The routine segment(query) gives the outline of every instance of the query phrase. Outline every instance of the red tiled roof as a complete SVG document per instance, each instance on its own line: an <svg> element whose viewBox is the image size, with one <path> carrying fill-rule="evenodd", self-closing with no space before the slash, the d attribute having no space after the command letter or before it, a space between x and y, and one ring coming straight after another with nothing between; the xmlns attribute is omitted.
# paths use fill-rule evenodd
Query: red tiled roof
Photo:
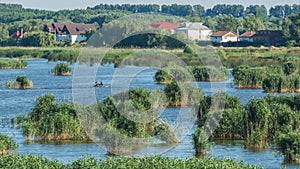
<svg viewBox="0 0 300 169"><path fill-rule="evenodd" d="M219 31L214 33L210 36L215 37L219 37L224 36L229 33L233 33L235 36L236 34L230 31Z"/></svg>
<svg viewBox="0 0 300 169"><path fill-rule="evenodd" d="M251 32L246 32L240 35L240 37L251 37L255 35L257 33L254 31L249 31Z"/></svg>
<svg viewBox="0 0 300 169"><path fill-rule="evenodd" d="M63 28L66 23L54 23L52 24L47 24L46 26L48 29L50 33L62 34L62 30Z"/></svg>
<svg viewBox="0 0 300 169"><path fill-rule="evenodd" d="M74 23L52 23L54 24L50 24L46 25L50 33L63 34L64 34L63 30L65 29L67 31L71 34L73 35L86 34L84 33L88 30L96 30L96 28L94 24L75 23Z"/></svg>
<svg viewBox="0 0 300 169"><path fill-rule="evenodd" d="M13 38L18 39L23 38L23 37L25 33L24 31L17 31L10 36Z"/></svg>
<svg viewBox="0 0 300 169"><path fill-rule="evenodd" d="M260 30L256 32L255 37L270 37L279 36L283 36L283 35L282 31L274 30Z"/></svg>
<svg viewBox="0 0 300 169"><path fill-rule="evenodd" d="M180 27L177 25L172 23L166 22L153 22L152 24L151 22L151 26L154 28L158 28L169 29L174 29Z"/></svg>

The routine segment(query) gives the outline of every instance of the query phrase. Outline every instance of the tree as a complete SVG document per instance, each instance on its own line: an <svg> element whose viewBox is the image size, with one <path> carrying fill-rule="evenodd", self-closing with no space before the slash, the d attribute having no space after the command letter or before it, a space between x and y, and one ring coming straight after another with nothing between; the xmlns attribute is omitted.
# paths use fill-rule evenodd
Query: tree
<svg viewBox="0 0 300 169"><path fill-rule="evenodd" d="M217 23L218 23L216 27L217 30L224 30L236 32L239 25L238 19L233 17L234 16L223 15L221 15L217 17Z"/></svg>
<svg viewBox="0 0 300 169"><path fill-rule="evenodd" d="M285 4L287 5L276 5L275 7L271 7L269 11L270 16L279 17L284 17L289 15L293 13L293 11L292 6Z"/></svg>
<svg viewBox="0 0 300 169"><path fill-rule="evenodd" d="M20 41L20 45L23 46L42 46L40 47L52 46L55 40L54 35L46 32L29 32L24 35L24 36Z"/></svg>
<svg viewBox="0 0 300 169"><path fill-rule="evenodd" d="M300 41L300 12L297 13L292 15L291 15L284 20L283 26L283 30L285 37L289 40L295 40L298 44Z"/></svg>
<svg viewBox="0 0 300 169"><path fill-rule="evenodd" d="M261 21L262 20L254 15L249 15L245 17L243 24L245 30L248 31L254 31L261 30L265 29L265 27Z"/></svg>
<svg viewBox="0 0 300 169"><path fill-rule="evenodd" d="M8 26L5 24L0 23L0 42L9 38Z"/></svg>
<svg viewBox="0 0 300 169"><path fill-rule="evenodd" d="M201 17L205 15L205 8L201 5L193 5L193 16L196 16Z"/></svg>
<svg viewBox="0 0 300 169"><path fill-rule="evenodd" d="M257 17L262 18L266 18L267 16L267 10L265 6L264 5L258 6L260 5L251 5L247 7L245 13L246 15L250 15L252 14L256 16Z"/></svg>

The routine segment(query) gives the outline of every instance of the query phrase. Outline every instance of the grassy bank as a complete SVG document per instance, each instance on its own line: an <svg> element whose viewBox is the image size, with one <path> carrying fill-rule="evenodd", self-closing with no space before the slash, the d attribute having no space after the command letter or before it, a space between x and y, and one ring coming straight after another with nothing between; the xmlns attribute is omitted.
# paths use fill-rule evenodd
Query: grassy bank
<svg viewBox="0 0 300 169"><path fill-rule="evenodd" d="M79 56L94 56L92 57L88 57L89 61L94 62L105 54L105 57L100 61L103 63L114 63L118 66L126 57L134 55L136 59L140 55L145 57L139 57L139 60L131 60L127 58L125 63L132 63L136 64L148 62L150 57L152 62L160 62L162 57L168 55L177 57L188 65L203 65L202 61L206 62L206 65L212 64L216 61L209 56L213 55L218 55L225 67L230 68L245 64L252 66L282 65L283 62L290 61L294 62L298 64L300 60L300 48L295 47L293 48L287 48L283 47L279 48L271 47L259 47L261 48L247 47L242 48L230 47L226 48L220 47L199 47L198 56L193 53L184 53L183 49L167 50L163 49L159 49L159 54L155 52L151 49L149 53L142 51L145 49L123 49L95 48L84 48L62 47L47 48L41 47L0 47L0 57L11 58L44 58L53 61L61 60L64 61L75 62Z"/></svg>

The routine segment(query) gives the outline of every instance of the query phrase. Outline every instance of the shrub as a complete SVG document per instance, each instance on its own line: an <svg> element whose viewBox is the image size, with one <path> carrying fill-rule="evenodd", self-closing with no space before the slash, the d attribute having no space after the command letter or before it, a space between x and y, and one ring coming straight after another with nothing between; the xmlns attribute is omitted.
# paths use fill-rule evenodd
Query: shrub
<svg viewBox="0 0 300 169"><path fill-rule="evenodd" d="M68 64L64 63L60 63L56 65L54 69L53 69L50 71L56 75L67 76L71 74L71 69Z"/></svg>

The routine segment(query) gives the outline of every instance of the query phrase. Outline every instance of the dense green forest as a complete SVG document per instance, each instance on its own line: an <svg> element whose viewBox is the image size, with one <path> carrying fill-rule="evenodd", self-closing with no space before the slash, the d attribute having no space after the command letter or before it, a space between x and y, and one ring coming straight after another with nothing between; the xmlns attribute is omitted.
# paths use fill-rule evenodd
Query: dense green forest
<svg viewBox="0 0 300 169"><path fill-rule="evenodd" d="M180 5L176 4L159 6L154 4L150 5L128 5L130 4L115 5L101 4L94 7L89 7L85 9L63 10L55 11L32 9L23 8L22 5L14 4L0 4L0 41L2 46L13 46L17 45L24 46L57 46L61 45L54 42L54 38L49 34L43 32L45 24L56 22L71 22L94 23L99 29L105 24L115 19L134 13L143 13L147 12L164 13L174 15L174 17L178 16L183 18L175 20L166 20L178 24L184 20L189 21L195 21L202 22L207 26L215 31L220 30L230 30L236 32L237 30L241 33L248 31L255 31L260 29L283 30L286 39L289 45L293 45L299 42L300 37L299 33L300 5L289 5L275 6L268 9L262 5L251 5L247 7L240 5L231 5L219 4L210 9L205 9L200 5ZM19 42L9 38L13 33L22 29L28 34ZM157 18L152 21L164 21L163 19ZM140 28L132 28L138 30Z"/></svg>

